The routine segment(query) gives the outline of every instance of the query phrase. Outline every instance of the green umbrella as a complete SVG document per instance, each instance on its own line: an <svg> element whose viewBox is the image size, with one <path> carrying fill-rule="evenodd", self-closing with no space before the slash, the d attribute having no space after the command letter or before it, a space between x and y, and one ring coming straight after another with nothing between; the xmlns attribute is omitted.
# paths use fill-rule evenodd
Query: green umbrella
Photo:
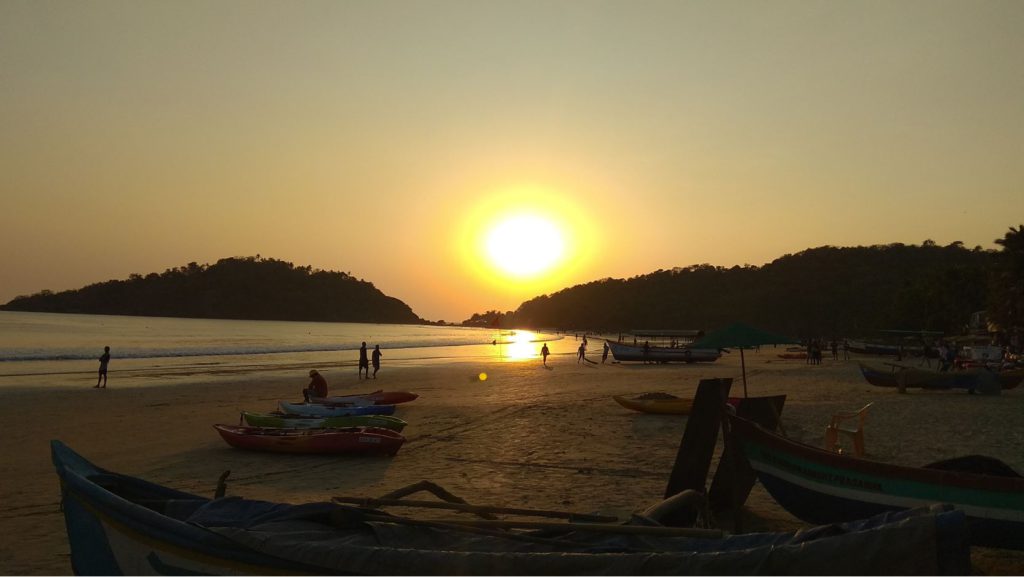
<svg viewBox="0 0 1024 577"><path fill-rule="evenodd" d="M745 398L747 394L747 387L745 371L745 361L743 353L744 349L757 347L763 345L768 345L797 343L798 341L786 336L768 332L742 323L736 323L726 327L709 333L699 340L691 345L694 348L718 349L737 348L741 351L741 364Z"/></svg>

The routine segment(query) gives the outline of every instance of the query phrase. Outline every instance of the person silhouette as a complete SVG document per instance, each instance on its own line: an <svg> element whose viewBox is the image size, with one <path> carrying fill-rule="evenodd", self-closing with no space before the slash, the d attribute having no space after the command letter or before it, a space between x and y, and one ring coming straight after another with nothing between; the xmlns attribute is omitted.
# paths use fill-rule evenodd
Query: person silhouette
<svg viewBox="0 0 1024 577"><path fill-rule="evenodd" d="M366 372L365 375L369 379L369 362L367 354L366 344L364 340L361 345L359 352L359 359L358 363L359 373L359 379L363 379L363 374L364 368Z"/></svg>
<svg viewBox="0 0 1024 577"><path fill-rule="evenodd" d="M585 355L586 347L585 343L581 343L578 348L578 364L585 361Z"/></svg>
<svg viewBox="0 0 1024 577"><path fill-rule="evenodd" d="M108 364L111 358L109 346L105 346L103 355L98 358L99 362L98 377L97 383L93 388L106 388L107 382L107 378ZM102 380L102 386L100 385Z"/></svg>
<svg viewBox="0 0 1024 577"><path fill-rule="evenodd" d="M379 344L374 346L375 348L372 353L372 364L374 368L373 373L373 378L376 379L376 375L380 367L380 360L382 355Z"/></svg>
<svg viewBox="0 0 1024 577"><path fill-rule="evenodd" d="M604 344L602 354L602 364L604 364L608 356L610 348L607 342L607 340Z"/></svg>
<svg viewBox="0 0 1024 577"><path fill-rule="evenodd" d="M326 380L317 370L313 369L308 372L311 380L307 388L302 391L305 402L310 402L315 398L324 398L328 396L328 385Z"/></svg>
<svg viewBox="0 0 1024 577"><path fill-rule="evenodd" d="M548 356L550 353L549 349L546 343L544 343L541 350L541 353L543 361L543 364L546 368L546 360Z"/></svg>

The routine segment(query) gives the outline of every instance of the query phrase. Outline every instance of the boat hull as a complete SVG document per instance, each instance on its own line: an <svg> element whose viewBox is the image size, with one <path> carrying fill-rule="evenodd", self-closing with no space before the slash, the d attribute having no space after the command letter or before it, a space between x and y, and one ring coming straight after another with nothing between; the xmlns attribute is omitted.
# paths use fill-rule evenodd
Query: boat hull
<svg viewBox="0 0 1024 577"><path fill-rule="evenodd" d="M779 436L735 415L729 415L730 428L763 486L782 507L804 521L818 524L844 522L890 511L899 511L941 502L954 505L966 513L971 544L976 545L1024 550L1024 478L995 476L946 470L908 467L859 459L826 451Z"/></svg>
<svg viewBox="0 0 1024 577"><path fill-rule="evenodd" d="M402 435L392 430L368 427L357 427L338 429L281 429L223 425L213 425L221 436L231 446L242 449L286 453L319 454L396 454L406 440Z"/></svg>
<svg viewBox="0 0 1024 577"><path fill-rule="evenodd" d="M355 574L585 575L668 574L828 574L838 558L849 574L969 574L969 552L963 541L963 514L936 509L801 532L735 535L713 540L642 536L628 542L623 534L605 538L577 530L572 535L593 547L561 546L555 540L541 544L519 542L510 548L506 537L490 537L439 528L387 524L379 530L380 521L364 522L362 510L353 518L351 508L325 503L290 505L230 497L212 500L99 469L58 441L51 441L51 451L62 489L62 504L71 552L72 568L76 574L133 575L174 574L178 575ZM296 536L293 521L301 521L302 533Z"/></svg>
<svg viewBox="0 0 1024 577"><path fill-rule="evenodd" d="M631 399L624 396L613 396L613 399L619 404L625 408L645 413L660 414L688 415L692 409L693 403L693 399L676 398L672 399L641 399L635 398Z"/></svg>
<svg viewBox="0 0 1024 577"><path fill-rule="evenodd" d="M635 346L608 340L607 342L615 359L621 362L656 362L660 363L677 362L691 363L702 362L714 362L720 358L720 352L716 349L698 349L683 347L659 347L651 346L646 354L642 345Z"/></svg>
<svg viewBox="0 0 1024 577"><path fill-rule="evenodd" d="M273 414L264 414L243 412L242 416L247 425L254 427L300 429L361 427L374 427L390 429L400 433L408 423L403 420L392 416L380 415L361 415L330 417L308 417L283 413Z"/></svg>
<svg viewBox="0 0 1024 577"><path fill-rule="evenodd" d="M279 405L280 412L296 415L324 417L364 415L392 415L395 411L395 405L333 406L314 403L292 403L281 401Z"/></svg>
<svg viewBox="0 0 1024 577"><path fill-rule="evenodd" d="M862 376L871 384L876 386L933 389L976 389L986 392L996 392L995 384L998 383L998 390L1007 390L1016 388L1024 377L1024 373L1017 371L1008 371L1000 373L992 372L985 369L975 369L963 371L949 371L943 372L899 365L891 365L892 370L876 367L863 362L858 362Z"/></svg>
<svg viewBox="0 0 1024 577"><path fill-rule="evenodd" d="M311 399L311 402L328 405L394 405L413 401L418 398L419 394L403 391L376 391L371 393L336 396L332 396Z"/></svg>

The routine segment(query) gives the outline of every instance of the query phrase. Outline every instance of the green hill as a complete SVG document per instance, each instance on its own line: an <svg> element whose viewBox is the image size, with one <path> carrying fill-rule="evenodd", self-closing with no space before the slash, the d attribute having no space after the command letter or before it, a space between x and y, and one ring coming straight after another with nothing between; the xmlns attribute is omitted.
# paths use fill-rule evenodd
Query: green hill
<svg viewBox="0 0 1024 577"><path fill-rule="evenodd" d="M357 279L345 273L316 270L277 260L257 257L223 258L213 265L199 265L194 263L159 274L132 275L126 280L114 280L90 285L80 289L58 292L45 291L29 296L19 296L0 308L4 310L18 311L205 318L387 323L424 323L402 300L385 295L371 283Z"/></svg>
<svg viewBox="0 0 1024 577"><path fill-rule="evenodd" d="M660 271L628 279L605 279L580 285L524 302L515 312L500 321L503 326L581 328L614 332L633 329L682 328L711 329L740 321L796 336L866 335L878 329L924 329L960 333L973 311L986 309L990 272L996 253L978 248L970 250L957 243L942 247L928 241L921 246L897 244L881 246L842 248L825 246L782 257L763 266L719 267L705 264Z"/></svg>

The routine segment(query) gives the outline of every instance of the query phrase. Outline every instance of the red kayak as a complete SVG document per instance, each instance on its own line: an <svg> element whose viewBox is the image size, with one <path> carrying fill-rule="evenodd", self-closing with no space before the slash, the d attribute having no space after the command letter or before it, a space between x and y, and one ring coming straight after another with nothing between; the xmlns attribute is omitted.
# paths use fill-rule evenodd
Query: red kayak
<svg viewBox="0 0 1024 577"><path fill-rule="evenodd" d="M236 448L277 452L315 454L380 454L395 455L405 441L405 437L399 433L388 429L373 427L360 427L317 429L287 429L238 426L217 424L213 426L228 444Z"/></svg>
<svg viewBox="0 0 1024 577"><path fill-rule="evenodd" d="M390 405L399 404L412 401L418 398L418 394L404 391L387 391L379 390L370 393L323 397L311 399L311 402L329 405Z"/></svg>

